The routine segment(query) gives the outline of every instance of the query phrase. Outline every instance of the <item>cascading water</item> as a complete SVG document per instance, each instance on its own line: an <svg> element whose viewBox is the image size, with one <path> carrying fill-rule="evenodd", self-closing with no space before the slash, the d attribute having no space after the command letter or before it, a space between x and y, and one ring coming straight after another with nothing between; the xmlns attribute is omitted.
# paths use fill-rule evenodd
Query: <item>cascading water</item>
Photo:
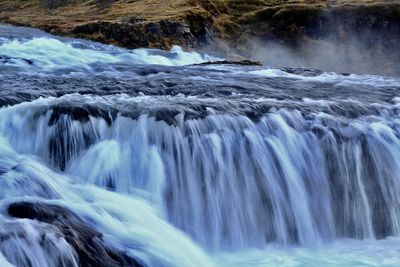
<svg viewBox="0 0 400 267"><path fill-rule="evenodd" d="M187 53L177 48L169 52L138 50L130 51L78 40L59 39L28 29L1 26L0 31L0 95L2 106L0 110L0 179L1 189L0 266L82 266L82 256L68 235L57 228L58 216L39 221L30 219L33 215L15 219L9 206L21 201L61 207L79 216L79 225L85 224L102 234L101 243L107 250L120 251L144 266L400 266L400 230L400 123L399 78L355 75L347 76L303 70L229 66L181 66L207 61L214 58L193 53Z"/></svg>

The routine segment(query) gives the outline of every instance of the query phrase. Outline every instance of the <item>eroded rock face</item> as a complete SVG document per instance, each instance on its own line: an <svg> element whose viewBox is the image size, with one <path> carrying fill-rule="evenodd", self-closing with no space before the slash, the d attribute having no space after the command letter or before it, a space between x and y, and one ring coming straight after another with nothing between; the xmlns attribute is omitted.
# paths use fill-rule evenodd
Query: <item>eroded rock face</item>
<svg viewBox="0 0 400 267"><path fill-rule="evenodd" d="M80 266L89 267L116 267L120 266L129 267L137 267L144 266L123 252L110 247L105 243L101 234L86 224L74 213L60 206L40 203L18 202L10 205L7 210L9 215L15 218L28 219L38 221L50 225L50 229L56 230L75 251L78 256Z"/></svg>
<svg viewBox="0 0 400 267"><path fill-rule="evenodd" d="M289 5L285 8L279 7L270 7L259 10L250 15L244 16L237 21L243 28L245 35L241 37L247 37L247 34L264 38L276 39L293 43L304 37L318 39L329 37L336 38L340 40L344 40L362 34L369 36L374 33L375 40L371 39L370 42L382 41L383 42L394 42L389 36L398 36L400 29L400 5L390 5L377 4L373 5L348 5L327 7L323 5L309 6L305 6Z"/></svg>
<svg viewBox="0 0 400 267"><path fill-rule="evenodd" d="M127 48L139 48L144 47L168 49L174 45L178 45L186 47L198 47L207 43L213 39L213 35L211 29L211 19L200 15L192 14L183 19L167 19L153 22L130 19L121 22L109 21L97 21L77 26L72 31L73 34L108 43L115 43Z"/></svg>

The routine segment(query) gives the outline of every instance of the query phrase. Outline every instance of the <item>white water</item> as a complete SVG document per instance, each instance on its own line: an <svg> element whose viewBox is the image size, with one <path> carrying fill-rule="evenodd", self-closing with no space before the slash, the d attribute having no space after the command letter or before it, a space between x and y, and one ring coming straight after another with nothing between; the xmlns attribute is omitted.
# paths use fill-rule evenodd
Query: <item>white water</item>
<svg viewBox="0 0 400 267"><path fill-rule="evenodd" d="M210 55L184 51L181 47L175 46L169 52L155 49L141 49L129 50L82 40L72 39L57 39L50 36L44 36L31 39L14 39L0 38L0 56L6 56L10 58L5 65L19 68L25 74L37 73L51 75L82 76L88 75L114 77L131 77L133 68L142 65L181 66L197 64L212 61L217 61L223 59ZM225 75L237 74L275 78L287 78L315 82L326 82L338 85L350 85L395 86L399 84L399 80L395 78L370 75L350 75L346 76L335 73L325 73L311 77L289 73L273 67L253 68L243 71L231 66L217 65L211 65L206 68L225 71ZM195 79L205 79L202 77L187 77Z"/></svg>
<svg viewBox="0 0 400 267"><path fill-rule="evenodd" d="M400 228L399 170L400 141L397 137L399 118L386 119L364 117L342 127L335 118L320 113L307 120L298 112L278 111L255 123L244 117L225 115L210 116L204 119L183 121L175 127L143 115L136 120L119 116L110 127L103 119L92 118L87 122L74 121L63 114L54 125L50 123L51 111L46 111L55 100L50 98L17 105L0 110L0 132L7 140L2 143L2 158L7 157L7 162L18 161L18 171L9 171L3 176L2 195L6 199L30 196L56 199L51 202L64 205L75 211L100 231L107 234L111 241L151 266L213 266L321 266L395 266L400 260L391 249L385 252L385 260L372 258L369 254L382 252L386 241L338 241L336 246L328 244L345 237L373 240L382 235L398 235ZM43 167L45 163L55 167L65 164L66 168L61 176ZM341 137L350 140L341 144L328 129L333 127ZM316 127L325 132L323 139L319 138L309 129ZM341 258L334 255L351 248L358 250ZM7 142L20 153L38 156L32 159L15 154ZM281 248L267 247L270 242L278 244ZM375 211L377 207L386 213ZM61 144L71 144L63 148ZM293 248L298 245L304 248Z"/></svg>
<svg viewBox="0 0 400 267"><path fill-rule="evenodd" d="M274 267L278 266L291 267L305 266L308 267L335 267L339 266L354 267L394 267L400 265L399 253L400 253L400 238L391 238L380 241L370 240L364 241L346 240L336 242L318 249L296 248L268 247L262 250L253 250L236 253L228 253L220 255L216 258L217 263L222 266L237 267Z"/></svg>
<svg viewBox="0 0 400 267"><path fill-rule="evenodd" d="M265 69L255 70L249 71L249 74L265 77L276 78L286 78L297 79L305 81L321 82L334 83L337 85L359 85L384 86L395 86L399 85L399 79L392 77L385 77L374 75L359 75L353 74L347 75L343 75L332 72L324 73L314 76L305 76L297 74L292 74L278 69L270 68Z"/></svg>
<svg viewBox="0 0 400 267"><path fill-rule="evenodd" d="M71 209L93 224L99 230L116 246L120 247L150 266L214 266L205 253L184 234L171 226L161 218L161 214L142 198L133 194L126 196L107 191L100 188L73 182L70 177L57 174L48 169L41 164L25 156L19 156L10 148L5 140L1 140L1 153L0 161L7 172L2 178L1 195L3 200L3 205L19 199L36 201L40 200L65 206ZM51 252L41 250L41 245L24 245L29 256L37 255L34 249L45 255L42 259L37 258L33 266L42 267L44 262L48 262L47 258L52 256ZM16 236L10 240L11 246L15 246L14 249L9 245L3 243L3 247L0 246L0 250L10 258L9 248L13 251L20 246L20 242L26 242ZM59 252L66 253L65 248L61 248L67 244L63 243L55 245ZM29 238L35 239L35 230L28 225L30 234ZM45 199L54 199L49 202ZM54 266L51 262L49 266Z"/></svg>
<svg viewBox="0 0 400 267"><path fill-rule="evenodd" d="M129 50L88 42L81 42L77 41L63 42L57 39L46 37L37 37L37 38L26 40L3 40L0 44L0 56L6 56L14 59L6 64L14 66L22 67L26 73L38 71L49 74L58 70L68 70L73 73L86 72L92 72L97 74L95 67L100 64L103 71L111 75L114 72L122 65L126 68L142 64L151 64L169 66L180 66L200 63L210 61L217 60L217 58L208 55L204 55L194 52L186 52L177 46L173 47L169 52L153 49L141 49Z"/></svg>
<svg viewBox="0 0 400 267"><path fill-rule="evenodd" d="M65 267L79 267L79 259L75 252L66 241L50 231L40 224L33 222L23 221L18 224L5 222L0 227L0 233L4 239L1 243L0 248L0 264L5 267L12 266L35 266L52 267L56 266ZM7 255L5 260L3 253Z"/></svg>

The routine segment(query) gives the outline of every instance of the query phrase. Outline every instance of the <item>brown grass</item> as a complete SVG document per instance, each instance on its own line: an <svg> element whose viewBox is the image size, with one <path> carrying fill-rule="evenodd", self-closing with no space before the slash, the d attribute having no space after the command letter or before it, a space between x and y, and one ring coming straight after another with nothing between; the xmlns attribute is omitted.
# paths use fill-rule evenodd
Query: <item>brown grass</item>
<svg viewBox="0 0 400 267"><path fill-rule="evenodd" d="M171 18L180 18L184 17L189 13L210 13L213 15L216 29L220 29L221 35L230 35L229 32L235 33L238 21L247 20L253 16L258 14L267 8L284 9L290 6L321 6L326 7L328 2L334 5L364 5L380 3L397 3L398 0L391 1L387 0L284 0L167 0L119 0L105 8L100 8L95 2L99 0L66 0L67 4L63 6L53 9L48 9L43 2L48 0L0 0L0 21L42 28L49 30L53 29L58 32L63 33L67 33L77 25L96 20L105 20L118 21L128 19L134 19L150 21L154 21Z"/></svg>

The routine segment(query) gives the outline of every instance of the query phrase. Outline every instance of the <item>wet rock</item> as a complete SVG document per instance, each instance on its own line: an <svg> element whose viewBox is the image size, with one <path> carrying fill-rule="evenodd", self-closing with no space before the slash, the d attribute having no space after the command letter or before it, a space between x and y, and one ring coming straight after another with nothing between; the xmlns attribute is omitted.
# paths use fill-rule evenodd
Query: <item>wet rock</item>
<svg viewBox="0 0 400 267"><path fill-rule="evenodd" d="M112 121L116 116L118 112L117 110L112 108L106 110L99 107L95 107L88 105L80 105L73 106L63 105L53 106L53 111L49 121L49 126L55 125L60 119L64 115L68 115L72 119L83 123L89 121L91 117L100 117L104 119L109 126L112 122Z"/></svg>
<svg viewBox="0 0 400 267"><path fill-rule="evenodd" d="M29 65L33 65L34 64L32 60L22 58L18 58L10 57L4 55L0 55L0 63L4 64L11 63L15 63L15 61L21 61Z"/></svg>
<svg viewBox="0 0 400 267"><path fill-rule="evenodd" d="M319 70L306 68L302 67L295 68L289 67L281 67L280 69L286 72L291 74L300 75L308 77L314 77L323 74L323 72Z"/></svg>
<svg viewBox="0 0 400 267"><path fill-rule="evenodd" d="M128 267L138 267L142 265L122 251L117 250L108 246L104 241L101 234L82 221L77 215L63 207L49 204L24 202L18 202L10 205L7 210L9 215L16 218L35 220L52 226L59 230L63 237L75 250L79 258L80 265L87 267L116 267L121 266Z"/></svg>
<svg viewBox="0 0 400 267"><path fill-rule="evenodd" d="M238 61L222 60L220 61L213 61L205 62L198 64L193 64L196 65L234 65L251 66L262 66L262 63L258 61L242 60Z"/></svg>

